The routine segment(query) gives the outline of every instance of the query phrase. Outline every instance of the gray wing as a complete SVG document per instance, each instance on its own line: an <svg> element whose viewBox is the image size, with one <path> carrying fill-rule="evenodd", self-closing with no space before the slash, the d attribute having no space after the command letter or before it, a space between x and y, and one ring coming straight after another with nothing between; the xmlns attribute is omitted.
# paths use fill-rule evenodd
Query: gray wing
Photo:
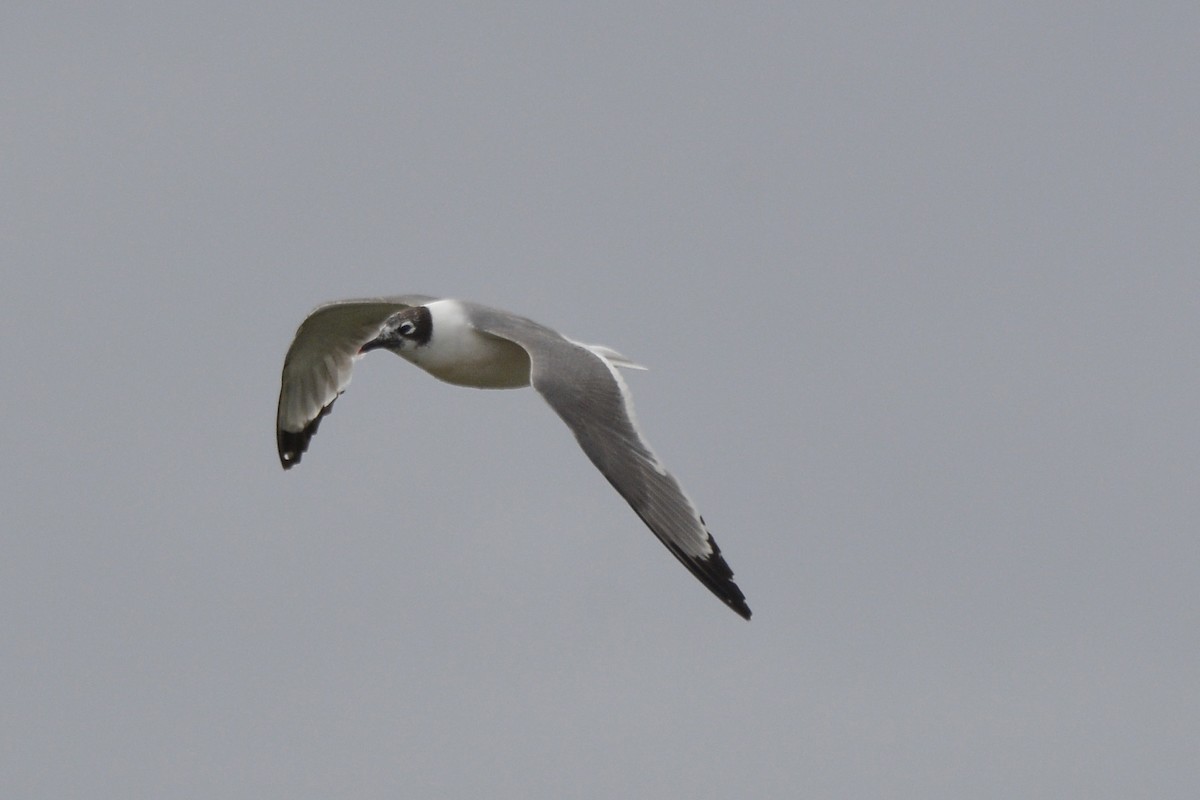
<svg viewBox="0 0 1200 800"><path fill-rule="evenodd" d="M594 351L532 321L476 305L469 305L471 323L480 331L512 341L525 349L531 358L531 384L571 429L585 453L663 544L722 601L747 620L752 614L739 587L732 581L733 573L692 502L641 436L634 421L631 397L616 368Z"/></svg>
<svg viewBox="0 0 1200 800"><path fill-rule="evenodd" d="M277 413L277 446L282 467L287 470L300 461L321 420L331 409L333 403L350 382L353 362L361 346L374 337L388 316L405 308L424 304L436 299L421 295L402 296L335 301L316 307L300 325L285 357Z"/></svg>

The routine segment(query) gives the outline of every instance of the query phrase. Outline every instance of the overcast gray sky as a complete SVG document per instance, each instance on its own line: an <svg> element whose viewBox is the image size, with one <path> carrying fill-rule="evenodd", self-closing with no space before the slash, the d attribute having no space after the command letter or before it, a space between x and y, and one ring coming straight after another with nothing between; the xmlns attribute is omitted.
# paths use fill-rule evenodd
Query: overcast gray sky
<svg viewBox="0 0 1200 800"><path fill-rule="evenodd" d="M6 798L1194 797L1200 781L1200 422L1200 48L1196 3L847 3L781 4L512 4L8 3L0 14L0 173L3 549L0 564L0 792ZM366 358L300 467L285 474L274 452L273 421L282 355L306 311L326 299L407 292L463 297L523 313L584 341L608 344L652 368L628 376L644 430L704 513L756 615L748 624L720 604L643 528L533 391L480 392L446 386L384 352Z"/></svg>

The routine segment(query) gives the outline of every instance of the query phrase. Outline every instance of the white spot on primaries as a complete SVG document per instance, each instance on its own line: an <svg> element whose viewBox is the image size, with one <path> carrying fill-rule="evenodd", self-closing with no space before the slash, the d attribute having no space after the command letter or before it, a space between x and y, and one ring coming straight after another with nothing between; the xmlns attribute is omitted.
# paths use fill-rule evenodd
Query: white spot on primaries
<svg viewBox="0 0 1200 800"><path fill-rule="evenodd" d="M471 326L459 301L449 299L435 301L425 305L431 314L432 332L428 343L402 351L400 355L440 380L457 385L478 388L517 388L530 386L530 360L525 350L515 343L481 333Z"/></svg>

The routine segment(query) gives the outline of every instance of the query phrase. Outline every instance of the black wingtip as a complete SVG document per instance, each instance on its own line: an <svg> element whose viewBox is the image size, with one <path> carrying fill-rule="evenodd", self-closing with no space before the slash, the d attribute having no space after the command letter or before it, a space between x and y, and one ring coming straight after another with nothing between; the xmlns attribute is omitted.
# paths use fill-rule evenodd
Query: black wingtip
<svg viewBox="0 0 1200 800"><path fill-rule="evenodd" d="M694 572L717 597L742 618L750 620L752 612L747 603L744 594L733 580L732 570L721 555L719 549L710 537L710 543L713 547L713 554L704 560L697 560Z"/></svg>
<svg viewBox="0 0 1200 800"><path fill-rule="evenodd" d="M733 580L733 572L721 554L721 550L712 536L708 533L708 543L712 551L707 557L701 558L688 557L672 547L672 551L707 588L738 615L747 620L751 618L752 612L747 603L744 594Z"/></svg>
<svg viewBox="0 0 1200 800"><path fill-rule="evenodd" d="M321 421L331 410L333 402L322 408L318 415L301 430L294 432L277 427L277 447L281 465L285 470L290 469L301 461L302 454L307 450L310 441L315 434Z"/></svg>
<svg viewBox="0 0 1200 800"><path fill-rule="evenodd" d="M741 599L731 601L727 601L728 606L746 620L750 620L752 616L752 612L746 603L743 596ZM739 589L739 594L741 594Z"/></svg>

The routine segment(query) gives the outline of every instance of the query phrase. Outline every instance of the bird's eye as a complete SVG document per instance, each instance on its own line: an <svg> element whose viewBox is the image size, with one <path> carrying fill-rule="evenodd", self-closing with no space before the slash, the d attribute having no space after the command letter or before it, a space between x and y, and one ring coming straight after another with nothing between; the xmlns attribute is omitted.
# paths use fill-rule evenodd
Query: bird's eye
<svg viewBox="0 0 1200 800"><path fill-rule="evenodd" d="M402 335L408 336L414 333L416 329L415 323L405 320L400 323L397 327L397 331Z"/></svg>

